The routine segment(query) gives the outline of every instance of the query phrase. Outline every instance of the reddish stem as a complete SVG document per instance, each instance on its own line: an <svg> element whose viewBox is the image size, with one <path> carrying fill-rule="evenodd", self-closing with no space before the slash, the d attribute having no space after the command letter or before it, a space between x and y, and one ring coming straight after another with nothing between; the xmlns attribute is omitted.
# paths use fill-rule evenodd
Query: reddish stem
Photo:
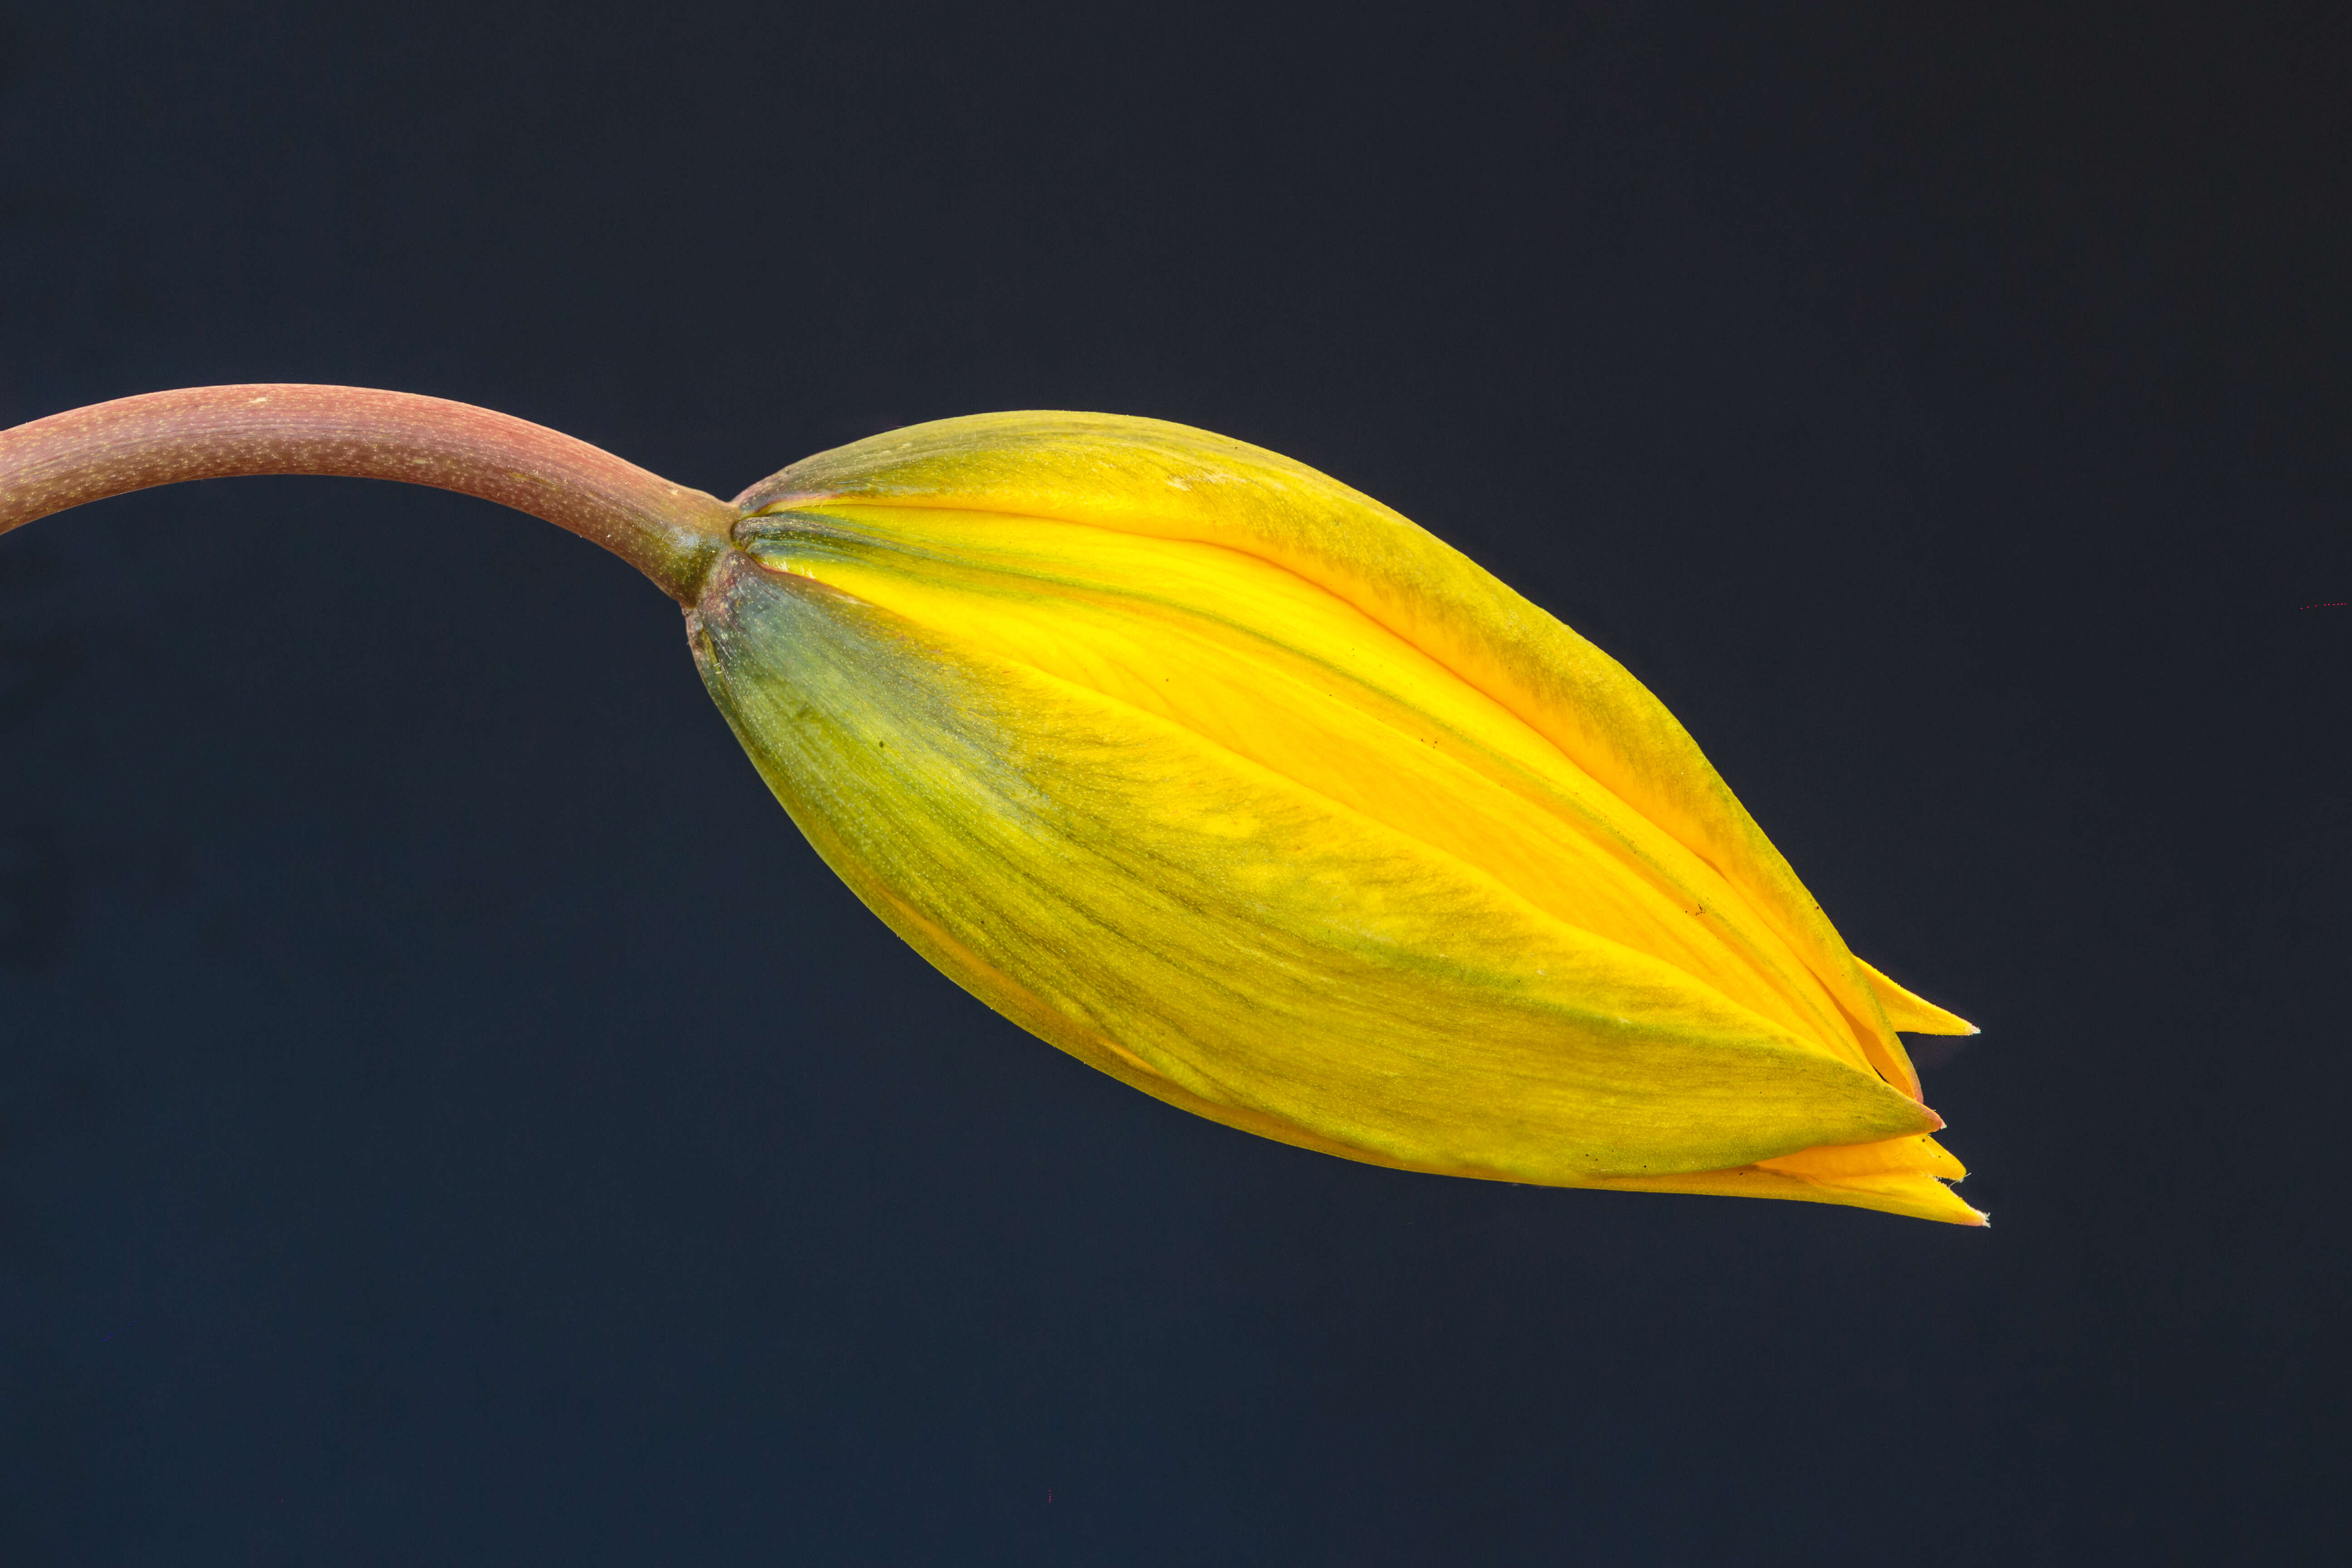
<svg viewBox="0 0 2352 1568"><path fill-rule="evenodd" d="M564 527L626 559L682 605L694 604L702 576L739 519L737 510L704 492L679 487L586 443L529 422L467 405L415 395L328 385L249 384L153 393L73 410L0 432L0 531L90 500L180 480L264 474L331 475L396 479L458 491L505 504Z"/></svg>

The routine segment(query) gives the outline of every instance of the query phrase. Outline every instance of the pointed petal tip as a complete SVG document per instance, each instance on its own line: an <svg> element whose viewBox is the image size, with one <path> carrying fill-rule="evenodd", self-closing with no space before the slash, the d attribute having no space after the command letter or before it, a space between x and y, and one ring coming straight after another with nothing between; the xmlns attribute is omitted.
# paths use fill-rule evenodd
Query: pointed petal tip
<svg viewBox="0 0 2352 1568"><path fill-rule="evenodd" d="M1954 1190L1955 1181L1946 1180L1943 1184L1946 1194L1960 1212L1955 1213L1947 1212L1937 1217L1968 1228L1990 1228L1990 1221L1989 1212L1975 1208Z"/></svg>
<svg viewBox="0 0 2352 1568"><path fill-rule="evenodd" d="M1858 956L1854 961L1896 1032L1933 1035L1972 1035L1979 1032L1977 1026L1907 990Z"/></svg>
<svg viewBox="0 0 2352 1568"><path fill-rule="evenodd" d="M1939 1178L1937 1184L1941 1187L1940 1201L1933 1205L1935 1213L1919 1213L1918 1216L1970 1228L1990 1228L1990 1213L1976 1208L1954 1190L1957 1178Z"/></svg>
<svg viewBox="0 0 2352 1568"><path fill-rule="evenodd" d="M1954 1190L1951 1181L1930 1178L1935 1191L1931 1194L1916 1192L1902 1195L1890 1192L1887 1195L1895 1202L1868 1205L1909 1216L1970 1228L1990 1228L1990 1215L1972 1206Z"/></svg>

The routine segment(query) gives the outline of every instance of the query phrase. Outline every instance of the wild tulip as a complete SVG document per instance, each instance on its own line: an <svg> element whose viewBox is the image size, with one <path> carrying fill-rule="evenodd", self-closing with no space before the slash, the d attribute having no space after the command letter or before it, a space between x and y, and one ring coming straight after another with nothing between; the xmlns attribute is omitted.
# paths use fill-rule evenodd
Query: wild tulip
<svg viewBox="0 0 2352 1568"><path fill-rule="evenodd" d="M1000 1013L1080 1059L1175 1106L1285 1142L1403 1169L1556 1185L1792 1198L1982 1224L1945 1184L1966 1173L1944 1149L1896 1032L1973 1032L1858 960L1684 730L1622 667L1431 534L1338 481L1260 448L1161 421L1064 413L996 414L916 426L804 459L723 504L535 425L442 401L344 388L254 385L160 394L79 410L0 433L0 530L86 500L179 479L300 471L404 479L490 498L560 522L622 554L681 604L704 681L769 784L827 864L922 956Z"/></svg>

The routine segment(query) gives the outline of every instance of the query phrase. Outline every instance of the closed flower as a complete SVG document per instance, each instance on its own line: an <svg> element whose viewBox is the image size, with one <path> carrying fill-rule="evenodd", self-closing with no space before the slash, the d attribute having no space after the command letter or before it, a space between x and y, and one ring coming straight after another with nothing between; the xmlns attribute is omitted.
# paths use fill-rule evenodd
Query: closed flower
<svg viewBox="0 0 2352 1568"><path fill-rule="evenodd" d="M1218 1121L1297 1145L1399 1168L1546 1184L1799 1198L1980 1224L1943 1182L1960 1176L1894 1031L1969 1032L1857 960L1681 727L1626 670L1410 521L1317 472L1255 447L1164 422L1084 415L1010 413L917 426L809 458L745 492L734 545L712 563L689 622L706 682L763 774L818 851L871 909L933 963L1008 1018L1133 1087Z"/></svg>

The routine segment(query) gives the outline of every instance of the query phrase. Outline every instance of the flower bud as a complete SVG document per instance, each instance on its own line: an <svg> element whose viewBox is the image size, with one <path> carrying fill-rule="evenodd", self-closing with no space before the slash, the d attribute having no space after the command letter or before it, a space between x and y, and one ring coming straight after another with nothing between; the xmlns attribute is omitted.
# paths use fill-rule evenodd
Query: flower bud
<svg viewBox="0 0 2352 1568"><path fill-rule="evenodd" d="M1970 1032L1857 961L1684 730L1624 668L1442 542L1314 469L1246 445L1160 421L1034 412L937 421L819 454L747 490L733 543L706 577L689 625L704 679L760 770L817 850L870 908L935 965L999 1012L1062 1049L1175 1106L1288 1143L1399 1168L1546 1184L1780 1196L1980 1224L1942 1182L1966 1173L1941 1147L1895 1030Z"/></svg>

